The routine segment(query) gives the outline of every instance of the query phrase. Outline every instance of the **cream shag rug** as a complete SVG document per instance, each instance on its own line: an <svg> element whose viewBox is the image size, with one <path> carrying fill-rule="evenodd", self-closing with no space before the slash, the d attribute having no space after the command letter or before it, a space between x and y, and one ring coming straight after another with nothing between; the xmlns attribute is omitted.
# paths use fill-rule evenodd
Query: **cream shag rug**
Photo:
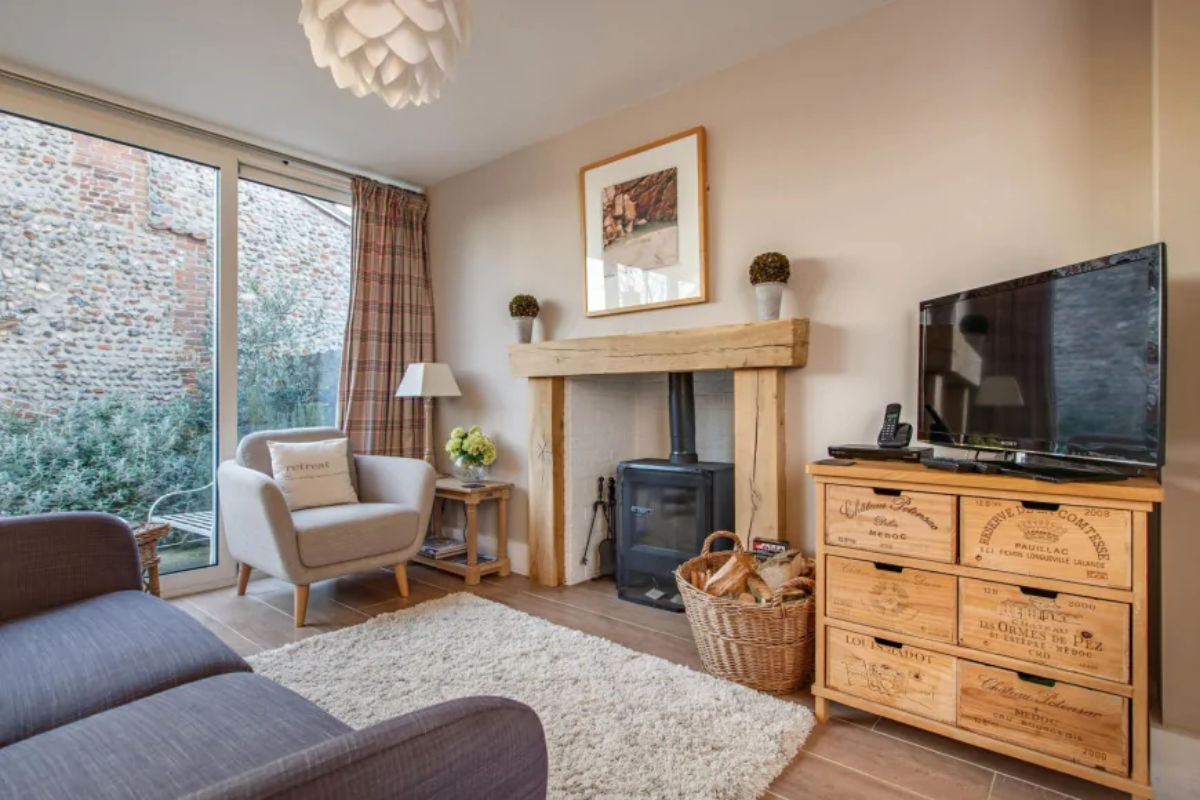
<svg viewBox="0 0 1200 800"><path fill-rule="evenodd" d="M301 694L357 729L428 705L468 695L495 695L517 699L536 710L544 726L549 754L550 798L757 798L791 760L811 731L815 721L809 709L547 621L467 593L457 593L251 657L255 671Z"/></svg>

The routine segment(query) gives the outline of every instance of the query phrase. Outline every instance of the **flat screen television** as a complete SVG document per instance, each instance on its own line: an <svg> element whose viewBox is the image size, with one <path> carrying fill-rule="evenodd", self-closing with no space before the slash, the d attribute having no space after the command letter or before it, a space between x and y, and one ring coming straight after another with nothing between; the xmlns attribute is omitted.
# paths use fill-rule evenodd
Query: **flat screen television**
<svg viewBox="0 0 1200 800"><path fill-rule="evenodd" d="M1165 247L1156 244L923 302L920 306L920 364L918 437L933 444L1104 461L1154 468L1164 463L1165 313Z"/></svg>

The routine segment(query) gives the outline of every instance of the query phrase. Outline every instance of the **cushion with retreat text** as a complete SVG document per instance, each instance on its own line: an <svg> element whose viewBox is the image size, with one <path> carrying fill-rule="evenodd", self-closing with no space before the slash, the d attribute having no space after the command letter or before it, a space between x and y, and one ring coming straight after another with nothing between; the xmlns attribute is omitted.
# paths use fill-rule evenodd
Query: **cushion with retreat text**
<svg viewBox="0 0 1200 800"><path fill-rule="evenodd" d="M268 441L273 477L282 492L290 510L354 503L359 501L350 479L348 439L341 438L312 442L284 442Z"/></svg>

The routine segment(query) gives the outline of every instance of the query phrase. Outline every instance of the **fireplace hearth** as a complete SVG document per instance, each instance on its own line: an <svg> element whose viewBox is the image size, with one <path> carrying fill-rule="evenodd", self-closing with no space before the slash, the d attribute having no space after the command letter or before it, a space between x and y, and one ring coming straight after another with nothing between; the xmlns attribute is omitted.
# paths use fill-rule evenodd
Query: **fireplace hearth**
<svg viewBox="0 0 1200 800"><path fill-rule="evenodd" d="M669 407L671 451L668 459L640 459L621 462L617 469L617 584L619 597L634 602L679 611L684 609L675 585L673 573L680 563L700 553L704 538L714 530L731 529L734 524L734 464L701 461L696 453L693 374L669 372Z"/></svg>

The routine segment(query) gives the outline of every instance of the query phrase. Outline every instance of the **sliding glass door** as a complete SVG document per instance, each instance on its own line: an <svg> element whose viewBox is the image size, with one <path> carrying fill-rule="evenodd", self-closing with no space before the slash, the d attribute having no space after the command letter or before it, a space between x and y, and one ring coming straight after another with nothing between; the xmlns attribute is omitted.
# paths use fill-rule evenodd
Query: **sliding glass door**
<svg viewBox="0 0 1200 800"><path fill-rule="evenodd" d="M214 334L219 170L214 166L0 112L0 390L0 515L94 509L115 514L136 526L151 519L169 522L173 530L159 545L163 574L210 567L217 563L217 530L214 513Z"/></svg>
<svg viewBox="0 0 1200 800"><path fill-rule="evenodd" d="M234 457L239 437L256 429L335 424L337 379L350 283L349 179L201 132L0 75L0 516L61 510L99 510L119 515L135 526L150 520L170 523L171 534L159 544L164 594L230 584L236 575L212 480L217 462Z"/></svg>
<svg viewBox="0 0 1200 800"><path fill-rule="evenodd" d="M238 188L238 249L237 422L239 438L254 431L336 424L338 375L349 303L351 210L348 205L256 181L241 179Z"/></svg>

